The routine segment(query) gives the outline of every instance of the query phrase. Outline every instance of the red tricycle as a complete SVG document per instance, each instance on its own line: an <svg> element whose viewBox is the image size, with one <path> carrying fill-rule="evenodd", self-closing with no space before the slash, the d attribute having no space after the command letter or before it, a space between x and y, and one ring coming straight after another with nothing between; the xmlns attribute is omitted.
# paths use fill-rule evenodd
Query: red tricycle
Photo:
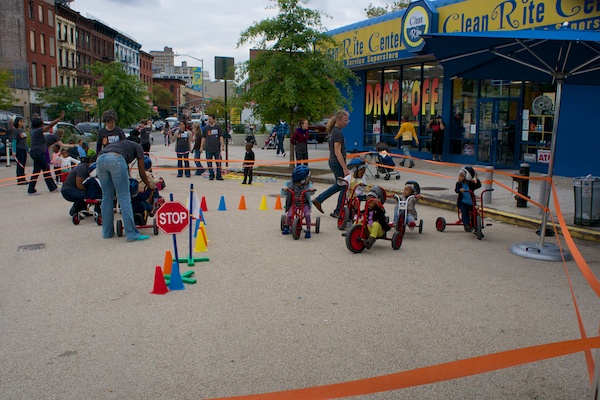
<svg viewBox="0 0 600 400"><path fill-rule="evenodd" d="M303 210L306 203L308 193L313 193L317 189L311 188L302 191L299 206L296 205L295 195L293 190L287 190L290 195L289 199L289 203L286 204L286 209L291 210L291 231L292 237L296 240L298 240L301 234L303 226L307 227L305 215ZM281 216L280 226L282 233L287 227L287 212ZM320 217L316 216L315 222L311 222L310 226L315 226L315 233L320 233ZM307 230L308 237L311 237Z"/></svg>
<svg viewBox="0 0 600 400"><path fill-rule="evenodd" d="M100 226L102 225L102 217L100 209L101 199L85 199L85 204L86 206L85 210L77 212L72 215L72 221L74 225L78 225L82 219L86 217L93 216L96 223ZM94 212L90 212L90 208L93 204L94 208Z"/></svg>
<svg viewBox="0 0 600 400"><path fill-rule="evenodd" d="M470 225L466 229L474 232L479 240L480 240L484 237L483 230L486 226L490 226L493 224L484 224L485 213L483 203L483 194L495 189L486 189L481 192L479 204L477 202L477 197L473 191L469 191L472 201L472 206L470 212ZM447 225L463 226L461 211L458 208L458 220L453 223L447 223L444 217L438 217L436 220L436 229L441 232L443 232Z"/></svg>
<svg viewBox="0 0 600 400"><path fill-rule="evenodd" d="M350 191L347 180L342 179L338 179L338 185L343 186L343 196L342 205L340 208L337 221L337 226L339 230L344 230L347 226L349 222L356 223L360 220L360 211L361 199L356 194L356 189L360 186L364 186L361 184L357 185Z"/></svg>

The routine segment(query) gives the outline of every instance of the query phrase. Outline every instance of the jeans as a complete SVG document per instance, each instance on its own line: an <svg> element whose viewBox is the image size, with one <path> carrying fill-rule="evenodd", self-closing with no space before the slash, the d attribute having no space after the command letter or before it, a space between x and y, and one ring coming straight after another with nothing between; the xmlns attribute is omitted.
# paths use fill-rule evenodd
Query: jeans
<svg viewBox="0 0 600 400"><path fill-rule="evenodd" d="M411 143L406 144L405 145L403 141L402 147L404 155L404 156L409 157L411 157L410 149L411 145ZM402 165L408 160L410 163L410 165L414 165L414 161L412 159L403 159L400 164Z"/></svg>
<svg viewBox="0 0 600 400"><path fill-rule="evenodd" d="M71 187L67 188L63 187L61 190L61 193L64 199L70 202L73 202L73 209L78 212L83 210L86 208L85 201L87 192L79 189L75 187Z"/></svg>
<svg viewBox="0 0 600 400"><path fill-rule="evenodd" d="M334 214L339 214L339 211L343 202L344 195L344 191L341 190L343 187L337 184L337 178L344 178L343 167L337 162L331 162L330 160L329 164L330 168L334 174L336 182L330 187L316 197L316 200L320 203L327 199L335 193L339 192L338 200Z"/></svg>
<svg viewBox="0 0 600 400"><path fill-rule="evenodd" d="M104 153L99 156L97 160L97 176L101 182L103 192L101 208L102 214L102 237L106 239L114 236L114 222L113 203L116 191L117 198L120 205L125 234L127 241L132 241L137 239L141 235L135 225L129 187L129 181L128 166L123 156L116 153Z"/></svg>
<svg viewBox="0 0 600 400"><path fill-rule="evenodd" d="M191 176L191 172L189 168L190 164L189 163L188 156L189 158L189 152L177 152L177 157L178 161L177 162L178 172L177 177L181 177L184 175L184 171L186 177L190 177ZM185 166L185 170L183 169Z"/></svg>
<svg viewBox="0 0 600 400"><path fill-rule="evenodd" d="M471 213L473 205L471 204L467 204L463 202L459 202L458 206L461 212L461 219L465 227L470 227L471 225Z"/></svg>
<svg viewBox="0 0 600 400"><path fill-rule="evenodd" d="M216 160L221 160L221 153L220 151L216 152L209 152L207 149L206 154L206 159L209 160L214 158ZM207 165L209 173L209 178L213 179L215 175L212 166L213 162L207 161ZM221 179L221 162L216 162L216 175L217 179Z"/></svg>
<svg viewBox="0 0 600 400"><path fill-rule="evenodd" d="M16 173L18 180L18 182L24 182L26 181L25 174L25 167L27 160L27 149L20 148L16 148Z"/></svg>
<svg viewBox="0 0 600 400"><path fill-rule="evenodd" d="M35 151L30 151L30 155L33 161L33 172L30 181L28 189L28 193L36 193L35 187L37 182L39 172L44 170L44 179L49 190L49 191L53 191L57 189L57 185L54 181L50 172L46 158L45 152Z"/></svg>
<svg viewBox="0 0 600 400"><path fill-rule="evenodd" d="M195 166L196 164L197 169L195 173L197 175L201 175L203 174L205 170L203 167L201 162L199 161L198 161L201 157L201 150L199 149L195 149L194 152Z"/></svg>
<svg viewBox="0 0 600 400"><path fill-rule="evenodd" d="M282 136L277 135L277 149L276 154L285 154L284 145L284 137Z"/></svg>

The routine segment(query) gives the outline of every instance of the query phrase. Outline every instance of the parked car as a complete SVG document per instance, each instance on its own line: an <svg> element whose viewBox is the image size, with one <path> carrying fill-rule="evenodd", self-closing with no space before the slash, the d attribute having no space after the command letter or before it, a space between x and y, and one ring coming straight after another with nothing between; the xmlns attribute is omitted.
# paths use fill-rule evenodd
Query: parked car
<svg viewBox="0 0 600 400"><path fill-rule="evenodd" d="M12 153L12 142L11 131L13 127L11 122L17 117L23 118L23 116L19 114L8 111L4 111L0 110L0 157L5 157L7 146L10 153Z"/></svg>
<svg viewBox="0 0 600 400"><path fill-rule="evenodd" d="M165 123L165 121L163 120L157 120L153 122L154 124L154 128L156 131L160 131L164 129Z"/></svg>
<svg viewBox="0 0 600 400"><path fill-rule="evenodd" d="M309 134L309 140L315 140L319 143L322 143L326 141L328 135L326 131L326 126L329 119L324 119L318 122L309 124L308 130Z"/></svg>
<svg viewBox="0 0 600 400"><path fill-rule="evenodd" d="M179 126L179 120L175 117L167 117L166 119L165 117L165 122L168 122L170 128L177 127Z"/></svg>
<svg viewBox="0 0 600 400"><path fill-rule="evenodd" d="M85 136L91 136L92 133L98 133L101 128L101 124L97 122L81 122L76 125L76 128L83 132Z"/></svg>
<svg viewBox="0 0 600 400"><path fill-rule="evenodd" d="M62 122L59 122L50 129L50 130L46 132L52 134L56 133L57 128L58 129L63 129L63 130L65 134L69 133L72 137L72 135L86 136L85 134L74 125L66 122ZM49 121L44 121L45 126L46 125L50 123Z"/></svg>

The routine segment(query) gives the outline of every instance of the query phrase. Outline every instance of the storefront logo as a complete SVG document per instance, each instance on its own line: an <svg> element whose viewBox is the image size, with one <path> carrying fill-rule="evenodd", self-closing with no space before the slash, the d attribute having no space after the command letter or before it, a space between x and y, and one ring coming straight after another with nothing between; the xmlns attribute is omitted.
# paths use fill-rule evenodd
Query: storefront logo
<svg viewBox="0 0 600 400"><path fill-rule="evenodd" d="M431 8L425 1L418 1L411 4L407 9L402 22L402 40L407 50L411 52L418 52L422 50L425 44L422 35L433 32L431 28L437 26L437 18L435 18Z"/></svg>

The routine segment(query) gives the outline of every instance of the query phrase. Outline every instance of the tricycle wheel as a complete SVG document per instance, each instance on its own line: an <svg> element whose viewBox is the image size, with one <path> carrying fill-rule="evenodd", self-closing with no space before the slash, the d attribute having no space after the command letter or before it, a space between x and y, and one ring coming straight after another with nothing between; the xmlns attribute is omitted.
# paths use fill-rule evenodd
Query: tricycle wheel
<svg viewBox="0 0 600 400"><path fill-rule="evenodd" d="M291 229L293 238L296 240L298 240L301 234L302 228L302 223L300 219L298 218L294 218Z"/></svg>
<svg viewBox="0 0 600 400"><path fill-rule="evenodd" d="M78 225L80 222L79 213L75 213L72 217L72 221L74 225Z"/></svg>
<svg viewBox="0 0 600 400"><path fill-rule="evenodd" d="M481 215L477 215L476 218L476 233L478 240L481 240L483 238L482 225L483 227L482 219Z"/></svg>
<svg viewBox="0 0 600 400"><path fill-rule="evenodd" d="M366 233L367 229L363 229L363 226L358 224L354 224L347 233L345 241L346 241L346 245L349 250L354 253L359 253L363 251L365 247Z"/></svg>
<svg viewBox="0 0 600 400"><path fill-rule="evenodd" d="M400 175L398 175L400 174L396 175L396 179L399 180L400 179Z"/></svg>
<svg viewBox="0 0 600 400"><path fill-rule="evenodd" d="M404 210L400 210L397 217L395 226L394 227L396 231L404 230L405 214Z"/></svg>
<svg viewBox="0 0 600 400"><path fill-rule="evenodd" d="M339 230L344 230L347 224L349 217L349 211L348 207L344 207L340 209L340 210L337 221L337 226Z"/></svg>
<svg viewBox="0 0 600 400"><path fill-rule="evenodd" d="M421 234L423 229L423 220L421 219L419 223L419 231L418 229L419 234Z"/></svg>
<svg viewBox="0 0 600 400"><path fill-rule="evenodd" d="M436 225L436 229L440 232L442 232L444 231L446 226L446 222L444 218L442 217L437 217L435 225Z"/></svg>
<svg viewBox="0 0 600 400"><path fill-rule="evenodd" d="M393 235L391 240L392 242L392 247L394 250L398 250L401 247L403 239L403 235L398 231L396 231Z"/></svg>
<svg viewBox="0 0 600 400"><path fill-rule="evenodd" d="M102 216L101 214L97 214L96 218L95 218L97 225L102 226Z"/></svg>
<svg viewBox="0 0 600 400"><path fill-rule="evenodd" d="M321 217L317 216L315 222L315 233L317 233L317 235L320 231L320 218Z"/></svg>
<svg viewBox="0 0 600 400"><path fill-rule="evenodd" d="M116 225L116 232L118 237L122 237L123 233L123 224L122 220L117 220Z"/></svg>
<svg viewBox="0 0 600 400"><path fill-rule="evenodd" d="M159 229L157 223L157 219L155 218L153 218L153 231L154 235L158 235L159 233Z"/></svg>
<svg viewBox="0 0 600 400"><path fill-rule="evenodd" d="M284 213L282 216L281 214L280 229L282 231L283 231L285 227L286 221L286 216Z"/></svg>

